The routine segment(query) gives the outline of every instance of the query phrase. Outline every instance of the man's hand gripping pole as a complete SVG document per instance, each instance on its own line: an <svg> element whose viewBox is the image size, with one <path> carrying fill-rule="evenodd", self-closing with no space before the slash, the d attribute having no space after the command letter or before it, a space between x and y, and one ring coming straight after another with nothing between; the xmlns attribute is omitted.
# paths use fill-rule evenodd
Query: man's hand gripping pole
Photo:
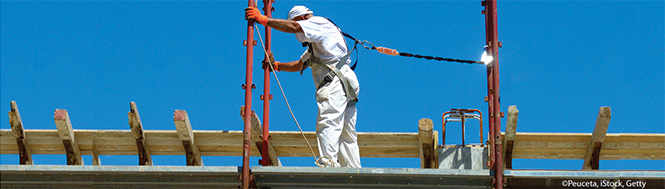
<svg viewBox="0 0 665 189"><path fill-rule="evenodd" d="M257 8L253 7L249 7L245 9L245 19L248 20L254 20L259 23L265 26L266 26L268 21L268 17L264 15L262 15L260 11Z"/></svg>

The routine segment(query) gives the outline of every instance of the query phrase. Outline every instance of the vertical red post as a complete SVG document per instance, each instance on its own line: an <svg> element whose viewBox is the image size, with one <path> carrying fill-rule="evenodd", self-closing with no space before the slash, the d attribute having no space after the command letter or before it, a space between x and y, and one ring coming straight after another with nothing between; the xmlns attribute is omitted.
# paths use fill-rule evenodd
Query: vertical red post
<svg viewBox="0 0 665 189"><path fill-rule="evenodd" d="M252 90L254 86L252 82L253 49L254 43L255 43L253 29L254 21L248 19L247 26L247 39L244 44L245 44L247 48L246 53L246 81L243 87L245 90L245 104L244 115L243 150L243 159L241 181L243 189L249 188L249 182L250 178L249 169L250 147L251 128L252 102ZM248 0L248 7L255 7L254 0Z"/></svg>
<svg viewBox="0 0 665 189"><path fill-rule="evenodd" d="M492 169L495 171L494 188L499 189L503 189L503 174L502 145L500 140L501 132L501 126L499 84L499 59L498 48L500 47L498 39L497 8L496 0L486 0L482 2L485 8L486 24L486 43L489 48L489 54L494 58L493 62L487 65L488 93L488 108L490 116L489 120L490 130L490 139L493 145L493 165Z"/></svg>
<svg viewBox="0 0 665 189"><path fill-rule="evenodd" d="M264 101L263 106L263 123L262 146L261 152L262 156L262 160L261 162L262 166L272 165L272 161L269 157L268 151L269 131L269 118L270 100L272 100L272 96L270 93L270 68L266 67L264 70L264 92L262 100ZM271 28L266 26L265 29L265 48L266 52L271 53ZM272 0L264 0L264 13L267 17L271 18L272 6ZM270 59L266 54L266 60Z"/></svg>

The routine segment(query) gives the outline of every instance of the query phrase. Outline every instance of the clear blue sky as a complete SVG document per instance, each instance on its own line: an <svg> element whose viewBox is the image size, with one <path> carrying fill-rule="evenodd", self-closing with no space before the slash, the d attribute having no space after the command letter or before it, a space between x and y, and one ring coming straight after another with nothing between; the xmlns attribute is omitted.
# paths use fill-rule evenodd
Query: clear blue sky
<svg viewBox="0 0 665 189"><path fill-rule="evenodd" d="M244 16L245 1L1 1L1 112L9 112L9 101L17 101L25 129L55 129L53 109L68 109L74 129L128 130L127 115L130 101L136 101L145 130L175 130L171 115L175 109L187 110L194 130L242 130L244 124L237 113L244 102L245 56L246 22ZM505 112L510 104L519 108L518 132L555 132L592 133L599 107L610 106L613 114L607 133L665 133L664 1L498 1L500 51L501 110ZM487 115L487 104L482 100L487 91L485 66L440 62L388 56L361 48L357 73L361 86L357 130L361 132L417 132L418 119L431 118L439 132L442 113L452 108L477 108ZM484 16L479 1L276 1L274 16L282 19L293 5L306 5L317 15L329 17L345 30L358 38L406 52L464 59L479 59L485 40ZM302 76L295 73L278 73L297 117L306 131L315 131L316 108L311 71ZM293 35L274 31L273 36L273 51L278 61L296 60L304 50ZM273 80L271 130L298 131ZM513 161L516 168L581 169L582 160L518 160ZM665 169L664 161L601 161L600 169ZM420 167L417 158L362 158L364 167ZM262 70L258 69L263 56L258 45L255 57L254 110L261 116ZM204 157L204 164L211 166L240 166L241 157ZM103 165L137 165L137 156L101 156ZM33 155L36 164L67 164L63 155ZM154 156L155 165L185 165L185 156ZM313 166L313 158L282 158L285 166ZM477 123L470 121L467 127L467 141L477 142ZM447 139L448 144L460 143L459 129L451 125ZM0 155L0 164L19 164L17 155ZM0 128L9 130L8 116L0 116ZM85 156L84 161L90 165L91 157ZM256 165L258 158L252 158L251 164Z"/></svg>

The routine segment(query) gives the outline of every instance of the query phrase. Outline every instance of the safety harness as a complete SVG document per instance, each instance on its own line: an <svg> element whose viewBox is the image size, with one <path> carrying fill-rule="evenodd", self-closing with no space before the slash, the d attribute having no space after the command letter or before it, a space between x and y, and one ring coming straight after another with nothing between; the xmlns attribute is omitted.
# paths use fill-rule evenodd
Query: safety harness
<svg viewBox="0 0 665 189"><path fill-rule="evenodd" d="M310 54L310 58L303 63L300 70L301 75L306 68L313 64L315 64L326 67L330 70L319 84L317 90L319 89L328 83L333 81L334 77L337 76L341 82L343 86L347 99L352 102L358 102L358 98L357 95L351 86L347 78L342 74L340 70L348 59L353 51L357 49L357 45L360 41L348 34L344 32L330 19L326 18L329 21L334 25L335 25L342 35L355 41L354 47L352 50L348 51L346 55L339 59L339 60L335 66L323 63L320 59L314 56L313 48L311 43L307 42L303 42L303 47L308 47L308 51ZM356 61L351 67L352 70L355 70L357 63L357 57ZM346 45L346 40L344 40L344 41ZM348 50L348 44L347 47Z"/></svg>

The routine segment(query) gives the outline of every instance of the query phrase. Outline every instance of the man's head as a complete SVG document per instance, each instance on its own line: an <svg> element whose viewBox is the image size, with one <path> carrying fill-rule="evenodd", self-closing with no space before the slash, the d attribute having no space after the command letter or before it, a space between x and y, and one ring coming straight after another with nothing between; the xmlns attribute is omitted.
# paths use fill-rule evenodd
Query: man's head
<svg viewBox="0 0 665 189"><path fill-rule="evenodd" d="M286 19L291 20L297 21L302 20L308 18L307 15L310 15L314 13L306 7L304 6L294 6L289 12Z"/></svg>

